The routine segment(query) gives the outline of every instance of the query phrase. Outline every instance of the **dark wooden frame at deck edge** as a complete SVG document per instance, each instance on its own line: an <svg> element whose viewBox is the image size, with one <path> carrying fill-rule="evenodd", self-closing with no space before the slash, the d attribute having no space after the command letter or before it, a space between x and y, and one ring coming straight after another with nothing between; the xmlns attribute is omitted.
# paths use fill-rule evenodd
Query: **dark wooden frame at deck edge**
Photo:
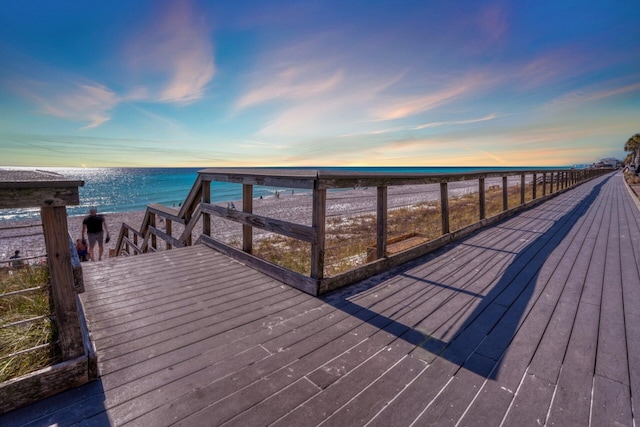
<svg viewBox="0 0 640 427"><path fill-rule="evenodd" d="M53 180L45 173L36 173L33 178L24 181L0 180L0 206L3 208L40 206L52 286L52 293L60 337L63 361L59 363L4 382L0 383L0 414L10 411L68 389L81 385L98 377L95 350L89 336L79 298L74 288L68 235L66 205L79 205L79 187L84 185L83 181L68 180L63 177Z"/></svg>

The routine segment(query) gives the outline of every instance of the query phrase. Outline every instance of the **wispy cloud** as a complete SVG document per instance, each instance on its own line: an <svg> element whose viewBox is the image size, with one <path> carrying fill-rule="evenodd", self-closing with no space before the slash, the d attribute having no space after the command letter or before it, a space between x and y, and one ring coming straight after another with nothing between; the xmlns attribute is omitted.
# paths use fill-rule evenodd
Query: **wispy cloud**
<svg viewBox="0 0 640 427"><path fill-rule="evenodd" d="M551 102L550 106L555 107L573 105L578 105L607 98L620 96L640 91L640 81L633 83L627 83L619 81L614 81L612 82L607 82L606 85L598 85L598 87L590 87L562 95Z"/></svg>
<svg viewBox="0 0 640 427"><path fill-rule="evenodd" d="M370 135L378 135L390 133L412 131L449 126L463 125L483 122L493 120L498 117L494 112L483 117L463 120L455 120L435 122L431 122L415 125L394 127L374 130L366 132L353 133L349 134L341 135L341 137L348 137Z"/></svg>
<svg viewBox="0 0 640 427"><path fill-rule="evenodd" d="M383 105L378 107L374 114L377 120L393 120L412 116L427 111L432 110L440 106L458 99L465 95L469 95L480 90L486 89L490 80L484 74L475 74L456 79L449 81L444 89L435 91L428 92L423 95L402 97L395 100L391 100Z"/></svg>
<svg viewBox="0 0 640 427"><path fill-rule="evenodd" d="M112 90L95 82L62 79L50 81L40 80L35 78L15 77L11 79L3 79L5 86L10 88L14 92L35 103L38 107L39 113L74 121L88 123L83 129L95 128L110 120L111 116L110 112L121 100Z"/></svg>
<svg viewBox="0 0 640 427"><path fill-rule="evenodd" d="M156 100L163 102L188 103L194 102L204 96L206 87L215 75L214 51L211 39L211 29L205 18L196 11L189 0L164 3L169 6L158 12L153 23L148 27L128 47L132 67L138 71L146 80L157 74L161 75L161 81L152 93Z"/></svg>
<svg viewBox="0 0 640 427"><path fill-rule="evenodd" d="M322 75L319 76L313 75L311 67L307 66L292 65L279 72L269 81L257 87L241 97L237 103L237 107L241 109L273 100L280 99L285 99L294 100L325 93L335 88L344 79L344 73L338 70L326 76Z"/></svg>

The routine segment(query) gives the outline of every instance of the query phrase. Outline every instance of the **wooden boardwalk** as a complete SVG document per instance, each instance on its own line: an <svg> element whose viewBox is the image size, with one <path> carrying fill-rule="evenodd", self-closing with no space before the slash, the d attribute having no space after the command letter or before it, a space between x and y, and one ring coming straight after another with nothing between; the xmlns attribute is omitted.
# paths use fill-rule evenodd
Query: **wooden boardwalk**
<svg viewBox="0 0 640 427"><path fill-rule="evenodd" d="M635 425L640 402L640 213L619 174L601 177L407 265L322 298L313 298L236 262L202 245L98 263L85 268L86 292L82 297L99 360L100 380L0 417L0 426L39 425L224 426L424 426L428 425L513 426L536 425L579 426Z"/></svg>

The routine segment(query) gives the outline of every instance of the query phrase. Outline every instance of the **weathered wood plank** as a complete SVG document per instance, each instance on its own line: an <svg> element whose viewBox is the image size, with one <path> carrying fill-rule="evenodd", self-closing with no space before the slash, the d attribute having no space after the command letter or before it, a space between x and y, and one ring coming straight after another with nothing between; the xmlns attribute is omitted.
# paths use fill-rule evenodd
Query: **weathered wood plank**
<svg viewBox="0 0 640 427"><path fill-rule="evenodd" d="M326 190L318 189L313 189L313 195L312 218L312 228L314 231L314 240L311 247L311 267L310 276L315 280L322 280L324 275L326 226L326 206L327 194ZM319 293L317 285L314 296Z"/></svg>
<svg viewBox="0 0 640 427"><path fill-rule="evenodd" d="M148 210L156 215L175 222L183 224L185 223L184 218L179 217L179 211L178 209L158 204L149 204L147 207Z"/></svg>
<svg viewBox="0 0 640 427"><path fill-rule="evenodd" d="M82 337L76 302L73 273L70 252L66 208L62 206L40 208L51 284L51 291L63 360L72 360L84 354L82 343Z"/></svg>
<svg viewBox="0 0 640 427"><path fill-rule="evenodd" d="M159 229L154 226L149 226L148 232L152 235L158 237L166 242L170 250L170 246L177 247L184 247L185 243L175 238L169 234Z"/></svg>
<svg viewBox="0 0 640 427"><path fill-rule="evenodd" d="M302 225L267 217L243 212L215 205L210 205L203 204L201 207L202 212L210 214L245 225L276 233L307 242L314 243L317 239L315 231L313 227Z"/></svg>
<svg viewBox="0 0 640 427"><path fill-rule="evenodd" d="M292 271L267 262L261 259L237 250L233 248L206 236L202 236L201 240L204 244L221 252L237 260L245 263L257 270L267 275L283 282L291 286L301 290L311 295L318 295L318 281L311 278Z"/></svg>
<svg viewBox="0 0 640 427"><path fill-rule="evenodd" d="M0 414L7 412L45 398L65 390L84 384L89 381L88 374L88 364L86 356L81 356L41 370L5 382L0 384L0 395L3 397L0 400Z"/></svg>
<svg viewBox="0 0 640 427"><path fill-rule="evenodd" d="M394 365L359 394L336 412L326 419L329 425L364 425L378 413L383 410L388 403L399 396L404 389L406 385L411 383L417 377L422 374L428 365L419 359L407 356Z"/></svg>
<svg viewBox="0 0 640 427"><path fill-rule="evenodd" d="M253 214L253 186L248 184L244 184L243 187L242 199L243 201L243 213ZM253 237L253 229L251 225L243 224L242 229L242 250L248 253L252 253Z"/></svg>
<svg viewBox="0 0 640 427"><path fill-rule="evenodd" d="M545 425L548 409L552 400L555 387L554 384L530 374L527 373L524 378L515 396L504 420L504 425L511 425L515 426L528 425Z"/></svg>
<svg viewBox="0 0 640 427"><path fill-rule="evenodd" d="M77 187L24 188L10 187L0 187L0 207L5 208L40 207L58 207L72 205L79 205L79 192Z"/></svg>
<svg viewBox="0 0 640 427"><path fill-rule="evenodd" d="M609 426L630 426L634 424L631 403L630 391L628 386L611 379L596 374L594 378L593 387L593 399L591 421L592 425Z"/></svg>
<svg viewBox="0 0 640 427"><path fill-rule="evenodd" d="M377 187L377 199L376 220L377 224L376 239L376 258L378 259L382 258L386 255L387 247L387 219L388 213L387 206L388 200L387 187Z"/></svg>
<svg viewBox="0 0 640 427"><path fill-rule="evenodd" d="M381 412L377 413L375 417L370 421L368 425L378 427L409 425L422 413L431 400L433 400L444 386L449 382L459 367L459 366L448 361L440 358L430 365L412 382L407 385L398 398L394 400ZM413 396L421 396L417 400Z"/></svg>

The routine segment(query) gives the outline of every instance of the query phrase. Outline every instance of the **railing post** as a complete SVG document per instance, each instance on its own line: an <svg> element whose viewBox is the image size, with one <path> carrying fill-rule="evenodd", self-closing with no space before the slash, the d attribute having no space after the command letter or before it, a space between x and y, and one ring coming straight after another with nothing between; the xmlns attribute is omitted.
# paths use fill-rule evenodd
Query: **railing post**
<svg viewBox="0 0 640 427"><path fill-rule="evenodd" d="M203 181L201 185L202 191L202 203L206 204L210 204L211 200L210 187L210 181ZM203 235L207 236L211 236L211 227L210 214L206 213L202 213L202 219Z"/></svg>
<svg viewBox="0 0 640 427"><path fill-rule="evenodd" d="M149 220L149 226L155 228L156 228L156 217L155 213L151 212L150 211ZM156 235L152 233L150 237L151 241L151 247L155 250L157 250L157 240Z"/></svg>
<svg viewBox="0 0 640 427"><path fill-rule="evenodd" d="M253 213L253 185L247 184L243 184L243 212L249 214ZM250 225L242 224L243 236L243 251L248 253L252 253L252 228Z"/></svg>
<svg viewBox="0 0 640 427"><path fill-rule="evenodd" d="M53 301L62 355L64 360L70 360L82 356L84 351L74 285L74 281L69 244L69 240L66 208L63 206L41 207L41 216L51 282L51 293Z"/></svg>
<svg viewBox="0 0 640 427"><path fill-rule="evenodd" d="M537 174L535 173L534 172L532 178L533 182L532 195L532 200L535 200L537 196Z"/></svg>
<svg viewBox="0 0 640 427"><path fill-rule="evenodd" d="M486 178L483 177L479 178L479 219L481 220L485 219L486 215L486 204L485 183L485 179Z"/></svg>
<svg viewBox="0 0 640 427"><path fill-rule="evenodd" d="M166 235L167 233L170 237L172 234L172 222L171 220L167 218L165 221L166 227L165 232L166 230ZM169 242L171 241L166 241L166 249L168 250L172 249L172 244Z"/></svg>
<svg viewBox="0 0 640 427"><path fill-rule="evenodd" d="M503 211L507 211L508 209L508 177L503 175L502 180L502 185L503 207Z"/></svg>
<svg viewBox="0 0 640 427"><path fill-rule="evenodd" d="M442 233L444 235L450 232L449 212L448 193L448 182L441 182L440 185L441 199Z"/></svg>
<svg viewBox="0 0 640 427"><path fill-rule="evenodd" d="M520 204L523 205L525 202L525 173L521 174L521 184L520 186L521 200Z"/></svg>
<svg viewBox="0 0 640 427"><path fill-rule="evenodd" d="M542 181L543 185L542 190L542 196L545 196L546 194L546 176L547 176L546 172L543 172L543 177Z"/></svg>
<svg viewBox="0 0 640 427"><path fill-rule="evenodd" d="M553 194L554 184L554 172L551 172L550 186L549 193L549 194Z"/></svg>
<svg viewBox="0 0 640 427"><path fill-rule="evenodd" d="M123 233L123 237L127 238L122 240L126 241L124 249L127 254L130 255L130 246L128 242L129 238L129 230L128 228L124 228ZM119 256L121 254L116 254L116 256Z"/></svg>
<svg viewBox="0 0 640 427"><path fill-rule="evenodd" d="M313 195L312 218L312 226L315 230L316 233L315 240L311 247L311 277L318 280L324 277L325 236L326 197L326 189L313 188ZM316 188L318 184L317 180L315 186Z"/></svg>
<svg viewBox="0 0 640 427"><path fill-rule="evenodd" d="M386 254L387 234L387 212L388 214L387 205L387 186L377 187L377 242L376 246L377 250L377 259L385 258Z"/></svg>

